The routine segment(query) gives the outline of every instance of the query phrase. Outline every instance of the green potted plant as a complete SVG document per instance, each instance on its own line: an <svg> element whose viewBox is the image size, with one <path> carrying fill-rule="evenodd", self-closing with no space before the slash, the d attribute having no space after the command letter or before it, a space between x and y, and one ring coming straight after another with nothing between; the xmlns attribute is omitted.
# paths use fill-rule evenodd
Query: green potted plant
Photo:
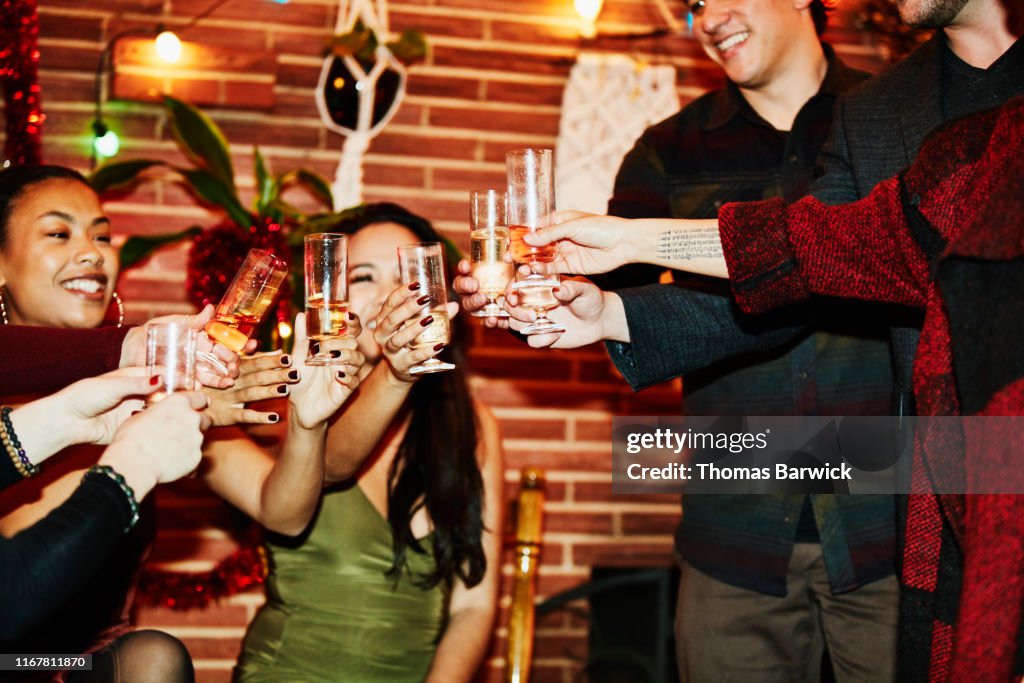
<svg viewBox="0 0 1024 683"><path fill-rule="evenodd" d="M190 165L177 165L155 159L134 159L110 162L95 171L88 180L99 195L128 188L145 179L145 171L155 167L168 167L200 203L222 209L226 219L209 228L193 226L183 231L160 235L128 237L120 252L122 268L133 267L159 247L187 239L192 239L186 281L189 299L197 306L217 302L250 248L268 249L291 264L301 263L302 238L308 232L328 229L332 222L333 201L329 184L318 174L302 168L273 175L258 148L254 148L255 198L248 209L239 198L228 144L220 128L202 111L169 95L163 99L172 136ZM324 211L311 214L305 213L284 199L282 194L293 186L303 186L323 207ZM284 287L277 311L277 320L290 319L288 290L302 296L301 268L291 268L291 285Z"/></svg>

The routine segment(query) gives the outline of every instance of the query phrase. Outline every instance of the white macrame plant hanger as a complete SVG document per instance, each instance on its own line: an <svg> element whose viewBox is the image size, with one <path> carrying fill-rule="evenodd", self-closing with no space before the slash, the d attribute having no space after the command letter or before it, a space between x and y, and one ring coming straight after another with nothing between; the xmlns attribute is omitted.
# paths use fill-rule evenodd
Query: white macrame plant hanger
<svg viewBox="0 0 1024 683"><path fill-rule="evenodd" d="M323 123L328 128L346 137L332 187L335 209L339 210L361 204L363 197L363 158L370 142L394 116L404 98L407 74L405 68L394 56L385 44L390 37L387 13L387 0L340 0L335 33L342 34L351 31L359 20L376 34L379 42L376 48L374 65L367 73L352 55L341 57L351 74L355 77L358 94L358 112L355 130L336 124L329 112L325 95L329 74L335 55L330 54L326 57L321 70L316 91L316 101ZM393 103L381 120L374 124L372 119L378 79L389 67L399 75L399 81Z"/></svg>
<svg viewBox="0 0 1024 683"><path fill-rule="evenodd" d="M602 214L606 213L607 203L612 194L615 176L624 157L647 127L678 112L679 102L675 87L676 72L671 65L641 65L626 55L582 53L571 70L563 96L561 117L556 148L557 165L556 176L557 205L561 209L573 209Z"/></svg>

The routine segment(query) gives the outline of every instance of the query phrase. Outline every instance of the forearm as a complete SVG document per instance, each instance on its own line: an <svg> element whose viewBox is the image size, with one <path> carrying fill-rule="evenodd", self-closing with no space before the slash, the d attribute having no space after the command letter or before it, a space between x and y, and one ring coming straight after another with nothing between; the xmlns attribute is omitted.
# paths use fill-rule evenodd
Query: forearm
<svg viewBox="0 0 1024 683"><path fill-rule="evenodd" d="M479 667L486 653L493 629L494 609L489 607L482 606L463 609L453 614L437 649L425 682L429 683L452 683L470 681Z"/></svg>
<svg viewBox="0 0 1024 683"><path fill-rule="evenodd" d="M359 469L367 457L372 453L403 406L413 385L394 376L386 362L381 360L361 384L355 398L329 427L327 435L325 467L325 475L328 482L344 481L352 477Z"/></svg>
<svg viewBox="0 0 1024 683"><path fill-rule="evenodd" d="M665 268L722 278L727 278L728 274L718 231L718 222L714 219L690 220L689 219L640 219L632 221L628 240L631 261L635 263L646 263Z"/></svg>
<svg viewBox="0 0 1024 683"><path fill-rule="evenodd" d="M728 256L731 283L736 301L745 312L761 312L805 300L814 294L923 307L928 290L929 276L927 258L909 230L900 202L899 179L893 178L879 184L869 196L852 204L831 207L809 197L787 207L778 199L742 204L726 204L720 211L722 241Z"/></svg>
<svg viewBox="0 0 1024 683"><path fill-rule="evenodd" d="M115 483L105 476L89 476L66 502L37 523L10 539L0 539L0 609L6 615L0 622L0 640L12 640L18 638L43 621L93 575L122 537L122 531L130 518L127 502Z"/></svg>
<svg viewBox="0 0 1024 683"><path fill-rule="evenodd" d="M727 291L718 293L672 284L659 284L616 291L628 329L621 345L609 337L608 351L617 368L635 391L707 367L716 362L742 354L777 348L800 337L812 322L806 307L792 307L774 314L753 317L741 314Z"/></svg>
<svg viewBox="0 0 1024 683"><path fill-rule="evenodd" d="M93 330L61 329L7 325L0 327L0 355L4 359L0 366L0 394L9 395L24 393L53 391L79 380L115 369L119 366L123 341L130 328L104 328ZM45 353L39 352L44 347Z"/></svg>
<svg viewBox="0 0 1024 683"><path fill-rule="evenodd" d="M10 415L10 421L26 455L33 464L38 464L67 447L80 441L73 421L68 418L68 412L64 406L57 405L57 399L46 397L26 404L12 411Z"/></svg>
<svg viewBox="0 0 1024 683"><path fill-rule="evenodd" d="M311 429L300 428L289 421L287 435L282 451L261 485L258 521L269 530L286 535L297 535L306 528L314 513L320 497L324 479L324 450L326 426L322 425Z"/></svg>

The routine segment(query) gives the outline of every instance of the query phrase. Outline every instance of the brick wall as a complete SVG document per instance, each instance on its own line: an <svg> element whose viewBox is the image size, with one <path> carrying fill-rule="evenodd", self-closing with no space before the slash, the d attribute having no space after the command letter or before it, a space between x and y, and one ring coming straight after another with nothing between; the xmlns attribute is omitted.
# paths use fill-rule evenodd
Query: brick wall
<svg viewBox="0 0 1024 683"><path fill-rule="evenodd" d="M365 163L366 200L399 200L463 242L467 189L502 183L504 151L517 146L554 146L563 85L581 45L570 0L406 0L389 3L392 29L418 28L428 34L428 59L410 70L407 98L393 123L371 144ZM532 464L548 470L547 520L539 592L544 597L586 580L594 564L667 564L679 505L672 497L612 497L610 489L610 417L616 413L653 414L678 410L678 388L670 385L634 396L618 378L600 346L569 353L532 351L502 333L477 329L471 342L475 393L493 408L504 430L509 498L514 497L519 467ZM218 94L225 106L207 109L228 135L243 196L252 197L251 148L257 142L274 169L308 166L332 178L342 139L322 128L312 99L321 63L320 49L335 22L336 0L232 0L182 35L183 39L272 55L276 81L273 106L255 111L243 88ZM46 160L88 170L94 68L110 35L129 27L180 26L208 6L208 0L40 0L44 140ZM221 502L192 481L160 493L162 528L154 561L182 569L203 570L236 547L242 524ZM196 662L200 681L227 681L246 623L263 599L258 591L231 598L209 609L184 612L138 609L139 624L163 628L185 639ZM156 182L106 205L118 235L162 232L218 221L172 182ZM123 277L119 287L134 321L160 313L190 310L183 293L184 248L169 248ZM601 51L622 50L656 63L671 63L677 67L679 93L684 103L718 82L718 72L688 36L628 41L599 40L587 47ZM535 669L536 681L570 681L587 647L584 623L563 613L538 624ZM105 117L122 138L122 158L141 155L178 158L159 108L150 103L110 102ZM644 31L659 23L653 3L636 0L608 0L599 27L608 32ZM858 66L876 69L878 51L839 14L830 35L844 58ZM499 680L504 661L505 597L483 680ZM511 576L507 553L503 574Z"/></svg>

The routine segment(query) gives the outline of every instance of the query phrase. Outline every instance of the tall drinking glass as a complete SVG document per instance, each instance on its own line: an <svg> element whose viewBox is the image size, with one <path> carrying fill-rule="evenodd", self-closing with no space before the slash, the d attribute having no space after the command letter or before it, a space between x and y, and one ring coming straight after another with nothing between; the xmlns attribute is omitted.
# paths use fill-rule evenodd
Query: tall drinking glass
<svg viewBox="0 0 1024 683"><path fill-rule="evenodd" d="M146 361L148 373L152 376L160 376L163 380L162 387L147 398L147 403L155 403L171 393L179 391L193 391L196 387L196 356L197 330L179 322L153 323L146 327Z"/></svg>
<svg viewBox="0 0 1024 683"><path fill-rule="evenodd" d="M251 249L216 308L214 319L206 325L205 331L210 338L239 354L253 334L275 298L288 271L286 262L265 250ZM212 353L200 352L197 357L225 373L227 368Z"/></svg>
<svg viewBox="0 0 1024 683"><path fill-rule="evenodd" d="M428 297L417 318L407 321L406 325L419 325L429 316L432 320L409 346L414 350L449 343L451 335L447 306L447 286L445 274L444 251L443 244L436 242L403 245L397 248L401 282L405 284L420 283L422 294ZM454 365L435 358L430 358L411 368L410 374L423 374L455 369Z"/></svg>
<svg viewBox="0 0 1024 683"><path fill-rule="evenodd" d="M470 219L472 276L479 282L480 290L488 299L487 305L471 315L478 317L509 317L507 313L498 303L513 276L514 266L504 260L508 249L509 239L506 216L506 194L502 191L490 189L470 192Z"/></svg>
<svg viewBox="0 0 1024 683"><path fill-rule="evenodd" d="M319 341L346 336L348 332L347 320L349 307L347 289L347 236L330 232L306 235L304 242L305 304L307 335L310 340ZM331 358L329 349L322 349L319 354L312 354L312 347L305 361L307 365L327 365L342 362Z"/></svg>
<svg viewBox="0 0 1024 683"><path fill-rule="evenodd" d="M553 162L553 152L548 149L522 149L510 151L506 155L507 189L507 209L511 251L514 263L527 265L552 262L557 254L555 244L540 247L529 246L523 239L526 234L554 224L555 200ZM541 284L558 285L558 276L546 276L532 272L528 277L512 285L517 289Z"/></svg>

